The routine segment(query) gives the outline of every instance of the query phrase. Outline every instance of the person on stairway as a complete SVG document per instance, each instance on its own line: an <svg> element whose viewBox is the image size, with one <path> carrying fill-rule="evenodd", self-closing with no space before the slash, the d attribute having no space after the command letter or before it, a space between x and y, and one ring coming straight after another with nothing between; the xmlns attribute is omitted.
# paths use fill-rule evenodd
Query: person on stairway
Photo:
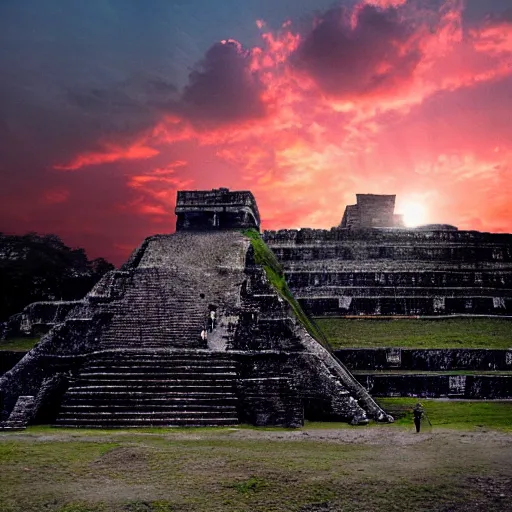
<svg viewBox="0 0 512 512"><path fill-rule="evenodd" d="M216 326L216 311L213 309L210 310L209 325L209 330L211 333Z"/></svg>

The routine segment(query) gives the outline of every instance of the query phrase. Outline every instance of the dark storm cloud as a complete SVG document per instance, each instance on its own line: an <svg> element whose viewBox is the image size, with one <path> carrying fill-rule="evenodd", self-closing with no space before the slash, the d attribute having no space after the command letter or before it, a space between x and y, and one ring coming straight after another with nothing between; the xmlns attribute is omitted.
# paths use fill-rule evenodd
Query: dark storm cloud
<svg viewBox="0 0 512 512"><path fill-rule="evenodd" d="M0 164L9 178L3 183L5 191L19 181L26 181L36 177L40 180L48 178L47 171L57 164L67 161L77 153L98 148L106 140L125 140L128 144L132 137L154 125L161 114L158 104L169 100L176 91L172 84L176 69L169 60L169 49L176 40L169 26L171 10L167 2L155 0L151 9L144 9L138 1L114 1L66 2L55 0L18 2L6 0L0 3L0 67L3 71L0 86Z"/></svg>
<svg viewBox="0 0 512 512"><path fill-rule="evenodd" d="M319 19L315 27L304 39L291 59L292 65L308 73L327 94L340 97L354 97L372 94L391 89L407 81L421 58L421 54L417 45L413 43L412 37L414 33L413 27L398 18L397 9L391 8L385 10L366 4L357 14L355 26L351 26L349 14L343 7L330 10Z"/></svg>
<svg viewBox="0 0 512 512"><path fill-rule="evenodd" d="M103 89L96 87L91 88L79 87L67 91L66 98L69 106L77 110L76 114L86 116L95 126L96 135L98 139L117 139L129 142L132 136L136 136L155 125L161 117L165 105L176 99L178 92L175 86L158 77L139 76L131 76L125 81Z"/></svg>
<svg viewBox="0 0 512 512"><path fill-rule="evenodd" d="M224 43L216 43L207 51L204 58L189 76L189 82L185 88L180 105L185 115L195 122L202 123L227 123L262 117L265 113L265 106L261 98L263 87L256 74L250 71L250 58L248 53L242 49L238 43L229 41Z"/></svg>
<svg viewBox="0 0 512 512"><path fill-rule="evenodd" d="M476 22L479 23L486 17L499 18L512 21L512 9L510 0L466 0L463 16L465 21L472 23Z"/></svg>

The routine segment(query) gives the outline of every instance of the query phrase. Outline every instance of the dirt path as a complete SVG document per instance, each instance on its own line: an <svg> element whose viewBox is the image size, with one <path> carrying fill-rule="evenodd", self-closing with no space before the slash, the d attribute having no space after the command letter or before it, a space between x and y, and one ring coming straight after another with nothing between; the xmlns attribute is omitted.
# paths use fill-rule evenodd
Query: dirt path
<svg viewBox="0 0 512 512"><path fill-rule="evenodd" d="M89 431L86 436L82 431L58 429L48 432L40 433L36 432L0 433L0 441L10 439L29 440L45 442L85 441L96 442L108 442L115 438L127 436L143 436L157 437L180 440L224 440L228 438L233 440L292 441L311 441L344 444L357 444L381 446L405 446L428 442L451 442L456 441L467 444L473 443L506 446L512 447L512 433L486 429L477 429L469 431L437 428L430 428L418 434L414 432L414 428L406 429L401 427L391 426L365 427L356 427L332 429L326 428L306 428L294 430L269 430L261 429L233 428L205 430L165 430L161 432L146 432L125 430L121 431L112 430L111 435L102 431L95 435Z"/></svg>

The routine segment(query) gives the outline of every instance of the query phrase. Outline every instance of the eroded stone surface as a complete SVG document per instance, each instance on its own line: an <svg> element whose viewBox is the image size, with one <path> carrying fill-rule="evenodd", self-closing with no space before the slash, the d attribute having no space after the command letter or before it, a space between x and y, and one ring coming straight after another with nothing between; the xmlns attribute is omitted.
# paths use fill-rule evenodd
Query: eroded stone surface
<svg viewBox="0 0 512 512"><path fill-rule="evenodd" d="M264 232L264 239L283 265L288 284L305 309L314 315L358 316L363 315L378 316L395 315L412 316L465 314L512 315L512 235L461 231L441 226L427 226L420 229L352 229L335 227L330 230L311 229L268 231Z"/></svg>

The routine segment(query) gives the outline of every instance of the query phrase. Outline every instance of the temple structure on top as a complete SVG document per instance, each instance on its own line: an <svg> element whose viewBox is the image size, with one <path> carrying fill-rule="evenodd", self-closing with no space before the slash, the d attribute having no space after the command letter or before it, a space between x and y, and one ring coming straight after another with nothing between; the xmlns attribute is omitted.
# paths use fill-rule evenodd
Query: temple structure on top
<svg viewBox="0 0 512 512"><path fill-rule="evenodd" d="M208 191L178 191L177 202L175 211L177 216L176 230L195 230L200 231L216 229L224 230L228 229L255 228L259 230L260 218L257 205L253 194L249 191L231 191L227 188L221 188Z"/></svg>
<svg viewBox="0 0 512 512"><path fill-rule="evenodd" d="M404 227L402 215L394 214L396 195L356 194L357 202L355 205L347 205L344 212L340 227L343 228L356 228Z"/></svg>

